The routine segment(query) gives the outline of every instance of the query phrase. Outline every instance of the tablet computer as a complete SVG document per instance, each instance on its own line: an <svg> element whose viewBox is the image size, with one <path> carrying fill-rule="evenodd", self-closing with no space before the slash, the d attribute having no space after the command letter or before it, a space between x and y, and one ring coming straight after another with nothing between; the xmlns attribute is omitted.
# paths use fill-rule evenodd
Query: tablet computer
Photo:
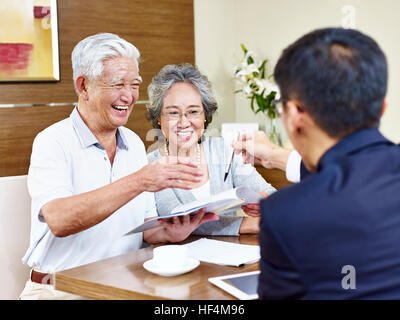
<svg viewBox="0 0 400 320"><path fill-rule="evenodd" d="M241 300L249 300L258 299L257 289L258 285L258 278L261 271L255 271L251 272L248 272L228 275L216 277L209 278L208 281L220 288L226 291L235 297Z"/></svg>

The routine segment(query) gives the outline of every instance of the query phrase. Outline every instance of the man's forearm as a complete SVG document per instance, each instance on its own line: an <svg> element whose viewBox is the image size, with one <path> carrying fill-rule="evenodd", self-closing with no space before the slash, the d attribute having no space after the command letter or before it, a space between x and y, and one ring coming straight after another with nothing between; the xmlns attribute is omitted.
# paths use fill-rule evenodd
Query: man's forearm
<svg viewBox="0 0 400 320"><path fill-rule="evenodd" d="M108 217L121 207L144 191L137 173L134 173L110 184L92 191L69 197L56 199L48 203L42 207L42 214L52 232L57 236L62 237L77 233L87 229L99 223Z"/></svg>
<svg viewBox="0 0 400 320"><path fill-rule="evenodd" d="M283 171L286 171L287 162L290 154L291 152L292 151L287 149L280 147L272 149L269 153L267 157L263 158L261 163L265 168L274 169L274 168L279 169Z"/></svg>

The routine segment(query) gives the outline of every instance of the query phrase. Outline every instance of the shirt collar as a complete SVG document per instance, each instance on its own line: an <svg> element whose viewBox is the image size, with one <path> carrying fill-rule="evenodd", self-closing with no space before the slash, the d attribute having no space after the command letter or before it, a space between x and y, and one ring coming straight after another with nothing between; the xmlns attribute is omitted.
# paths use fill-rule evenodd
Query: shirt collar
<svg viewBox="0 0 400 320"><path fill-rule="evenodd" d="M86 148L93 145L101 149L105 148L100 144L95 136L87 126L79 114L77 106L75 107L70 115L73 125L83 148ZM128 146L125 138L122 132L121 128L118 128L116 133L117 143L117 148L128 150Z"/></svg>
<svg viewBox="0 0 400 320"><path fill-rule="evenodd" d="M357 131L347 136L342 139L335 145L326 152L321 158L318 164L317 171L320 171L323 166L330 162L332 162L341 157L345 155L356 153L361 150L369 146L379 144L385 144L392 145L393 143L387 139L381 134L377 128L372 128L372 127Z"/></svg>

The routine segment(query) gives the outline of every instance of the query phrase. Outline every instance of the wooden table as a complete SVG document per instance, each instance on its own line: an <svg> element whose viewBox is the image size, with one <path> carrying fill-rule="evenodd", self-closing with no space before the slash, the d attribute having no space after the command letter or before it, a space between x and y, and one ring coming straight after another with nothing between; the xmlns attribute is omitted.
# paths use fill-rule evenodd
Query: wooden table
<svg viewBox="0 0 400 320"><path fill-rule="evenodd" d="M55 289L64 291L93 299L140 299L209 300L216 300L235 299L234 297L208 282L208 278L218 276L236 273L254 271L259 269L259 264L255 263L239 267L231 267L201 262L197 268L189 273L173 277L164 277L150 273L143 267L143 263L153 257L152 251L154 247L150 247L82 266L55 273ZM213 239L253 245L259 244L257 235L243 235L239 237L207 237ZM185 243L199 239L200 237L191 236Z"/></svg>
<svg viewBox="0 0 400 320"><path fill-rule="evenodd" d="M258 164L255 165L256 170L260 173L265 180L277 189L280 189L286 186L288 186L292 184L291 182L287 180L285 172L278 169L267 169Z"/></svg>

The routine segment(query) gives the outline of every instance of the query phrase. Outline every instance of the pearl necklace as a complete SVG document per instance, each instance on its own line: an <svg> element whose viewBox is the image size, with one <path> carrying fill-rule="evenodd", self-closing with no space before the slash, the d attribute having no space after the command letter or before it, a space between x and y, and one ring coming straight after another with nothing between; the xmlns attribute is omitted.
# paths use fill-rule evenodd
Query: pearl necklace
<svg viewBox="0 0 400 320"><path fill-rule="evenodd" d="M200 144L198 143L196 144L197 154L197 167L200 167L201 155ZM165 144L164 145L164 149L166 156L169 156L169 154L167 146L168 142Z"/></svg>

